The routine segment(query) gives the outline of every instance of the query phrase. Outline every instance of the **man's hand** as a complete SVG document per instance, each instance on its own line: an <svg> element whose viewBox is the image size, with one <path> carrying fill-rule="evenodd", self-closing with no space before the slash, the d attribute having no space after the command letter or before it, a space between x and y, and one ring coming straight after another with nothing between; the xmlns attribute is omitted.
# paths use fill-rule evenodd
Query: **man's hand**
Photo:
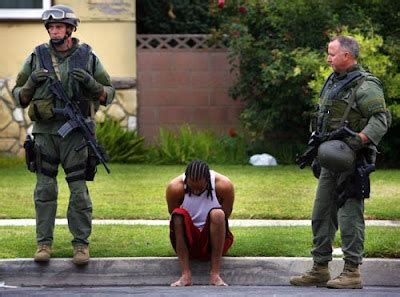
<svg viewBox="0 0 400 297"><path fill-rule="evenodd" d="M49 73L47 69L39 69L34 71L33 71L30 77L30 79L35 86L39 85L40 83L44 81L49 77Z"/></svg>
<svg viewBox="0 0 400 297"><path fill-rule="evenodd" d="M75 68L72 72L72 76L78 81L83 84L84 87L97 99L102 95L104 91L104 87L93 78L88 72L83 69L79 68Z"/></svg>
<svg viewBox="0 0 400 297"><path fill-rule="evenodd" d="M368 137L364 134L361 132L352 136L346 137L344 140L344 142L350 146L350 148L354 150L355 151L357 151L364 147L364 144L368 142ZM366 141L365 139L366 137Z"/></svg>
<svg viewBox="0 0 400 297"><path fill-rule="evenodd" d="M49 77L49 73L48 70L44 69L39 69L34 71L33 71L28 79L22 87L20 93L20 101L21 105L23 108L29 105L29 103L32 98L35 91L37 87Z"/></svg>

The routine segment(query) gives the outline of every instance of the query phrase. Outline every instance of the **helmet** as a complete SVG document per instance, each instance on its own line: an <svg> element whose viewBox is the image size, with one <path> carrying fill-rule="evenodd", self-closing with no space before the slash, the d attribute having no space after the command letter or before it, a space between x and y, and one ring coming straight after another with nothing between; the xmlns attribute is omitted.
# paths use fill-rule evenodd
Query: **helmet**
<svg viewBox="0 0 400 297"><path fill-rule="evenodd" d="M50 23L63 23L74 26L74 32L80 21L79 19L71 8L67 6L63 5L55 5L44 11L42 15L42 19L47 30Z"/></svg>
<svg viewBox="0 0 400 297"><path fill-rule="evenodd" d="M323 143L319 146L318 151L318 158L321 166L334 172L339 173L349 170L352 168L355 162L355 153L347 144L342 141L338 140L331 140Z"/></svg>

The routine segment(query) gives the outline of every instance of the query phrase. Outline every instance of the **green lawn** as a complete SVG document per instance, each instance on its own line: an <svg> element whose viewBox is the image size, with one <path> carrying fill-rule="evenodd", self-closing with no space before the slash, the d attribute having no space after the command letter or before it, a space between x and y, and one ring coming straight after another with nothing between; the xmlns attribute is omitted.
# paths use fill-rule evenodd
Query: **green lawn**
<svg viewBox="0 0 400 297"><path fill-rule="evenodd" d="M169 241L169 231L167 226L152 226L100 225L94 225L91 240L90 252L92 257L102 257L171 256L175 255ZM309 227L235 227L231 229L235 237L234 243L227 256L241 257L246 256L298 256L309 257L312 242L311 231ZM0 251L0 258L32 258L36 246L34 226L29 227L0 227L0 240L2 244ZM366 257L381 257L400 258L400 229L393 227L367 227L366 232L365 253ZM66 226L57 226L55 230L55 237L53 257L71 257L71 236ZM340 246L340 240L336 239L335 246Z"/></svg>
<svg viewBox="0 0 400 297"><path fill-rule="evenodd" d="M215 170L230 177L235 186L236 196L233 213L231 218L236 219L309 219L316 187L317 181L312 175L309 169L301 170L294 166L260 167L226 165L210 167ZM94 207L94 219L169 219L164 196L165 188L170 180L184 171L185 166L163 166L111 164L112 173L108 176L101 166L95 181L88 183ZM0 219L11 218L34 218L33 192L35 181L35 175L27 171L22 163L17 161L0 159ZM400 170L379 170L372 174L372 188L371 199L366 200L365 214L367 219L400 219ZM57 217L61 218L65 217L69 194L62 170L60 168L59 181L59 196Z"/></svg>

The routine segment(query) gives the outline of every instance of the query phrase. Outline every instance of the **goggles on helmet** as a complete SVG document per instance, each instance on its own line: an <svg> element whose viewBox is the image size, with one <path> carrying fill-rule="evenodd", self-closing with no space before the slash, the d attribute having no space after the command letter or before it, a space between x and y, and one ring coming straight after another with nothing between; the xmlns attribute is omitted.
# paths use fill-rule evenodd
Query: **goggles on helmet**
<svg viewBox="0 0 400 297"><path fill-rule="evenodd" d="M55 20L59 20L67 18L77 19L76 15L73 13L62 11L64 10L53 8L55 9L50 9L43 12L42 16L42 20L48 20L51 18Z"/></svg>

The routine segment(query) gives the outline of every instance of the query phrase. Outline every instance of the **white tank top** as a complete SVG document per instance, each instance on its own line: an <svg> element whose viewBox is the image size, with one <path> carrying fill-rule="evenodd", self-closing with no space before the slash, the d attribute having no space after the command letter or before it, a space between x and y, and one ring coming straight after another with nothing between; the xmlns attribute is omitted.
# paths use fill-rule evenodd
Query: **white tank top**
<svg viewBox="0 0 400 297"><path fill-rule="evenodd" d="M217 198L215 190L215 172L212 170L210 170L210 177L212 189L212 197L208 196L207 198L207 190L202 193L202 194L198 196L193 194L192 193L190 197L188 193L185 193L184 199L181 207L187 210L191 216L193 222L195 226L201 230L204 226L209 212L212 208L220 208L221 206ZM185 179L185 173L182 176L183 182Z"/></svg>

